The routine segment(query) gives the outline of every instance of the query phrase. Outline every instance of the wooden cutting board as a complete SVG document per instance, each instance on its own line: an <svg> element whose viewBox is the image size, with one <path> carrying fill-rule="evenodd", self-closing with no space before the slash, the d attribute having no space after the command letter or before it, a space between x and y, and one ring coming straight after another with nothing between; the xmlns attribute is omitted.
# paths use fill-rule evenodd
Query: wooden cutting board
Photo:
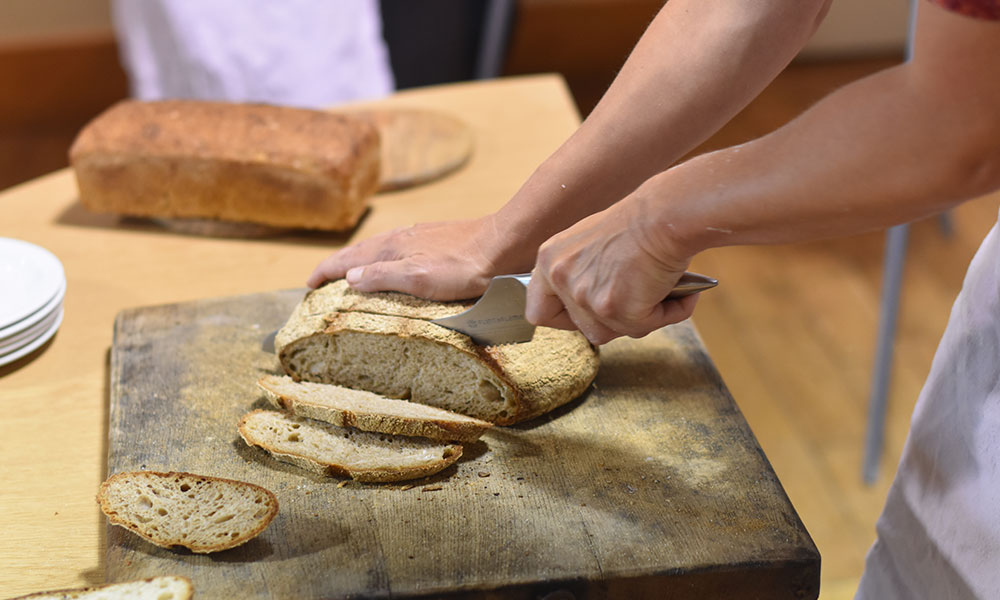
<svg viewBox="0 0 1000 600"><path fill-rule="evenodd" d="M261 375L278 371L275 357L262 349L262 343L286 318L304 293L301 289L126 310L116 319L110 378L109 473L135 469L180 470L249 481L270 488L280 500L280 514L260 536L240 547L209 556L160 548L119 527L108 526L107 577L110 582L174 573L192 578L199 598L609 598L817 598L820 556L690 324L676 325L641 340L618 340L602 348L602 365L594 386L585 396L552 414L519 426L495 429L467 448L461 462L436 476L408 484L362 484L312 475L246 446L236 433L236 422L247 410L266 406L254 383Z"/></svg>

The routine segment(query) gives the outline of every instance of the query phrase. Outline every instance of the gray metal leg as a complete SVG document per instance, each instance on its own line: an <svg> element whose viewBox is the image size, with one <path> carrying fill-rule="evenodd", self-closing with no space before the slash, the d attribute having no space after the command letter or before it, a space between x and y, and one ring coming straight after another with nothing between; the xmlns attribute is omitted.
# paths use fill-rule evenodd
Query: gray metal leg
<svg viewBox="0 0 1000 600"><path fill-rule="evenodd" d="M514 0L488 0L486 8L475 74L477 79L486 79L498 77L501 73L514 12Z"/></svg>
<svg viewBox="0 0 1000 600"><path fill-rule="evenodd" d="M899 298L909 227L904 224L888 229L883 262L882 296L873 373L869 402L867 427L862 471L864 483L871 484L876 479L884 438L884 426L898 312ZM918 0L910 0L910 6L906 52L907 61L912 55L918 8ZM945 214L939 223L946 235L950 230L950 218Z"/></svg>
<svg viewBox="0 0 1000 600"><path fill-rule="evenodd" d="M944 237L950 239L954 234L954 220L950 211L946 211L937 216L940 231Z"/></svg>
<svg viewBox="0 0 1000 600"><path fill-rule="evenodd" d="M882 292L873 375L868 410L868 416L863 467L863 478L865 483L870 484L875 481L883 445L885 420L898 312L899 298L908 237L909 226L904 224L888 229L883 264Z"/></svg>

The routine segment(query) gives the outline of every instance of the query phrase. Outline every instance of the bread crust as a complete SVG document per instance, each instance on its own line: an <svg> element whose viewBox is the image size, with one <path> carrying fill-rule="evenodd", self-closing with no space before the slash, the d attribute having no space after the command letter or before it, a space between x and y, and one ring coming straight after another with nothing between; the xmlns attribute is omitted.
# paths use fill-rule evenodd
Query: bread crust
<svg viewBox="0 0 1000 600"><path fill-rule="evenodd" d="M349 116L313 110L255 104L178 100L148 102L129 100L116 104L93 120L79 133L70 150L70 162L75 172L82 204L92 211L147 217L215 219L280 227L337 230L353 227L366 209L368 198L377 190L379 174L379 137L373 124Z"/></svg>
<svg viewBox="0 0 1000 600"><path fill-rule="evenodd" d="M296 380L330 383L367 390L391 397L400 397L466 414L501 425L509 425L539 416L581 395L595 378L599 364L597 351L580 333L538 327L531 342L480 347L467 336L434 324L429 320L460 313L473 302L433 302L394 292L367 294L352 290L342 279L309 292L275 337L275 348L283 369ZM457 408L450 401L417 395L411 382L399 381L397 386L374 387L367 382L350 380L353 373L340 373L341 366L314 361L315 368L303 368L295 363L298 354L359 336L406 340L408 344L437 344L448 354L460 354L479 367L479 375L496 387L503 404L488 412L475 413Z"/></svg>
<svg viewBox="0 0 1000 600"><path fill-rule="evenodd" d="M97 501L110 523L126 528L156 545L167 548L179 545L186 547L196 553L209 553L224 550L238 546L255 537L265 529L278 513L279 506L276 496L265 488L248 482L184 472L131 471L117 473L103 482L98 490ZM263 494L267 498L265 515L258 521L256 525L235 538L228 538L215 544L192 544L183 540L172 539L150 534L136 523L118 513L111 497L113 485L120 479L144 479L154 478L159 480L182 479L195 481L199 480L247 489Z"/></svg>

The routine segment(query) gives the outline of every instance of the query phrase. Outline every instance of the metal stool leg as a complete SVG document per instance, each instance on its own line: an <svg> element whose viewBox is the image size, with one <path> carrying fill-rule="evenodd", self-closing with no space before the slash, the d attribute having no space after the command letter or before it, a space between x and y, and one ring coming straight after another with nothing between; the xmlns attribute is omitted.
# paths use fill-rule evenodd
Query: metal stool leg
<svg viewBox="0 0 1000 600"><path fill-rule="evenodd" d="M498 77L502 72L504 58L514 14L514 0L488 0L475 72L476 79L486 79Z"/></svg>
<svg viewBox="0 0 1000 600"><path fill-rule="evenodd" d="M950 239L954 233L954 220L950 211L946 211L937 216L939 228L942 234L946 239Z"/></svg>
<svg viewBox="0 0 1000 600"><path fill-rule="evenodd" d="M883 443L885 418L898 313L899 297L906 250L909 226L904 224L889 229L887 236L883 262L882 294L872 383L869 401L867 426L863 467L863 478L865 483L870 484L876 480Z"/></svg>

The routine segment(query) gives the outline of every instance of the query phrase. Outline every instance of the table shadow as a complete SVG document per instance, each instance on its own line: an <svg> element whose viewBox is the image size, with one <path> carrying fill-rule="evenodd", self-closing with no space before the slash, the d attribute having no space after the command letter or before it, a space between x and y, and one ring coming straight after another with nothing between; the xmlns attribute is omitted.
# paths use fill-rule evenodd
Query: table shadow
<svg viewBox="0 0 1000 600"><path fill-rule="evenodd" d="M254 242L277 242L300 245L342 246L350 242L354 234L369 216L371 209L367 209L353 229L341 231L327 231L280 228L271 228L249 223L245 224L220 222L215 231L206 231L206 227L185 225L181 222L174 224L165 219L124 216L104 213L96 213L86 210L77 198L56 217L56 223L68 226L98 229L134 231L161 235L221 239L235 239Z"/></svg>

